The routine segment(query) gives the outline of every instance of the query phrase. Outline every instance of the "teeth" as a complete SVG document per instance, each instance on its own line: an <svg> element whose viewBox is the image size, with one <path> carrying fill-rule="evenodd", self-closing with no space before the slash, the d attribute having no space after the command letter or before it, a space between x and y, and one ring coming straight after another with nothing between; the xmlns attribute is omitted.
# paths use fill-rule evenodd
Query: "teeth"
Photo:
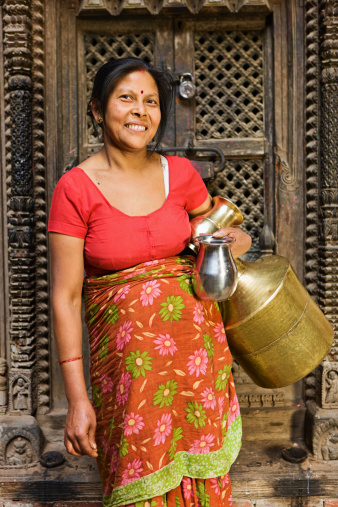
<svg viewBox="0 0 338 507"><path fill-rule="evenodd" d="M139 125L132 125L128 124L127 127L133 130L138 131L145 131L146 129L146 127Z"/></svg>

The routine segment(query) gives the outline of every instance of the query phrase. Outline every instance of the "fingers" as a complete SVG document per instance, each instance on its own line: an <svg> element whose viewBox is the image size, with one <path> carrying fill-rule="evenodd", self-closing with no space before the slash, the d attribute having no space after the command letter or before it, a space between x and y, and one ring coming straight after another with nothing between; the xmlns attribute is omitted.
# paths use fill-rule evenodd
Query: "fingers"
<svg viewBox="0 0 338 507"><path fill-rule="evenodd" d="M65 434L64 443L64 444L68 453L75 456L81 456L83 455L79 452L79 448L77 444L74 440L74 446L73 443ZM77 450L75 450L76 447ZM75 445L75 448L74 447Z"/></svg>
<svg viewBox="0 0 338 507"><path fill-rule="evenodd" d="M96 419L94 411L88 399L84 400L80 400L77 404L70 404L66 419L64 443L67 450L70 454L77 456L88 455L92 457L97 457L98 455L95 440Z"/></svg>
<svg viewBox="0 0 338 507"><path fill-rule="evenodd" d="M228 228L222 228L217 231L213 234L213 237L216 237L221 238L227 236L231 236L235 237L239 230L239 229L234 227L230 227Z"/></svg>
<svg viewBox="0 0 338 507"><path fill-rule="evenodd" d="M64 443L68 453L73 455L78 456L88 455L92 457L97 457L97 447L95 441L95 425L90 425L89 428L84 427L84 428L73 431L68 428L65 429L65 434Z"/></svg>
<svg viewBox="0 0 338 507"><path fill-rule="evenodd" d="M91 426L89 429L88 436L89 444L92 450L95 454L96 457L97 455L97 446L95 442L95 427Z"/></svg>

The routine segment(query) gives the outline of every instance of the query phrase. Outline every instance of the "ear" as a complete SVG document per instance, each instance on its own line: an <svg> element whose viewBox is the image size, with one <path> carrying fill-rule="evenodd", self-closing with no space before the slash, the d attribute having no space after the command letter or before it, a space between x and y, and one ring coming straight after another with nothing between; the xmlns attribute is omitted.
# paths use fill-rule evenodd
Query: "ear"
<svg viewBox="0 0 338 507"><path fill-rule="evenodd" d="M97 99L93 99L90 104L93 115L95 120L98 124L102 123L102 118L101 107L99 102ZM101 119L101 121L98 120Z"/></svg>

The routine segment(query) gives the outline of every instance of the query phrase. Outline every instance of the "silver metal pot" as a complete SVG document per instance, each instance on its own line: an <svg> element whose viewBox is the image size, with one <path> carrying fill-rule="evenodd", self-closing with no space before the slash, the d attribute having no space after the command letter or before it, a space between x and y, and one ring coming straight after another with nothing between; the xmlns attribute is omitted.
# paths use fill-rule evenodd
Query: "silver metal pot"
<svg viewBox="0 0 338 507"><path fill-rule="evenodd" d="M237 269L229 247L236 240L228 235L222 238L217 238L210 235L203 235L195 238L195 240L200 246L193 272L192 279L193 288L198 298L202 300L213 301L223 301L230 297L235 291L237 284Z"/></svg>

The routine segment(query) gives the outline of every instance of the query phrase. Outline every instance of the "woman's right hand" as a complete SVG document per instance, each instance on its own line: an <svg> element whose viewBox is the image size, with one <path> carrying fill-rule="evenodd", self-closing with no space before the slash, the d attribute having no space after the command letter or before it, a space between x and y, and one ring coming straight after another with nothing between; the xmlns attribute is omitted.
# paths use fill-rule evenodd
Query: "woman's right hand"
<svg viewBox="0 0 338 507"><path fill-rule="evenodd" d="M88 399L69 404L65 427L64 438L64 443L68 453L77 456L87 455L96 458L98 455L95 440L96 419L94 410L89 400Z"/></svg>

